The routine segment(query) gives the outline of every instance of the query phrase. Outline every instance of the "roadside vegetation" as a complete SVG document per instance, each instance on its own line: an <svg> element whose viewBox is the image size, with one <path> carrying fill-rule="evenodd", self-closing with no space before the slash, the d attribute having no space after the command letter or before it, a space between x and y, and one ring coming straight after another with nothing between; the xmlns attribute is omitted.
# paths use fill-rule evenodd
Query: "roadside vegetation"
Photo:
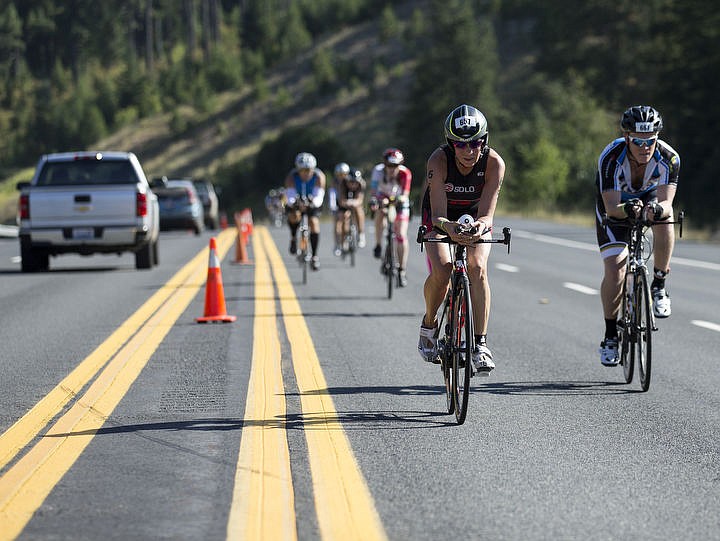
<svg viewBox="0 0 720 541"><path fill-rule="evenodd" d="M662 112L667 127L661 136L679 151L683 161L677 207L684 208L693 227L715 232L720 220L713 206L702 203L717 191L712 180L720 174L710 131L719 121L720 109L713 105L720 65L720 13L699 0L598 1L584 4L568 0L541 3L528 0L423 0L402 2L382 0L127 0L89 1L13 0L0 3L0 76L0 218L6 221L14 215L15 182L28 176L40 153L94 148L135 151L149 175L204 175L222 187L223 203L228 211L243 205L261 209L263 195L281 182L298 150L314 152L328 173L337 161L347 161L367 173L388 145L402 148L415 177L414 197L420 198L425 159L442 138L442 120L453 107L464 102L478 106L489 118L490 142L506 160L508 168L502 196L503 210L531 215L591 213L597 155L618 133L619 116L629 104L650 103Z"/></svg>

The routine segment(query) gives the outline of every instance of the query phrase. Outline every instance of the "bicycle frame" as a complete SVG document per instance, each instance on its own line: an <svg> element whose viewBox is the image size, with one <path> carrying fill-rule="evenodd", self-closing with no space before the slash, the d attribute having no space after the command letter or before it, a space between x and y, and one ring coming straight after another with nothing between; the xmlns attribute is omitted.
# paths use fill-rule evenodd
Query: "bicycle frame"
<svg viewBox="0 0 720 541"><path fill-rule="evenodd" d="M453 269L450 276L449 285L441 310L435 337L438 344L438 354L445 382L448 413L455 413L458 424L462 424L465 419L468 405L470 381L472 374L472 353L475 347L473 313L469 279L467 271L467 246L455 243L448 236L442 237L426 238L427 227L420 226L417 239L422 248L422 242L435 242L449 244L453 261ZM474 244L489 243L499 243L506 244L510 253L511 229L506 227L503 231L503 239L480 239ZM438 339L441 329L444 334L442 338Z"/></svg>
<svg viewBox="0 0 720 541"><path fill-rule="evenodd" d="M387 295L388 299L392 299L392 292L396 280L399 280L399 272L397 268L396 261L395 233L394 230L397 210L395 206L395 197L388 199L381 210L385 215L386 223L386 242L385 251L383 259L383 273L385 274L387 282Z"/></svg>
<svg viewBox="0 0 720 541"><path fill-rule="evenodd" d="M623 366L623 370L626 383L632 383L635 361L637 355L639 376L642 392L649 389L652 362L652 333L658 330L654 313L651 307L648 262L653 252L652 245L647 233L654 225L679 224L681 238L684 218L684 213L680 212L678 220L653 222L642 219L627 219L619 220L604 216L603 225L617 224L629 227L628 249L622 291L621 311L618 323L620 334L620 362Z"/></svg>
<svg viewBox="0 0 720 541"><path fill-rule="evenodd" d="M302 269L302 283L307 284L308 265L310 260L309 243L309 218L307 209L303 209L301 212L301 219L299 227L300 236L299 245L298 261Z"/></svg>

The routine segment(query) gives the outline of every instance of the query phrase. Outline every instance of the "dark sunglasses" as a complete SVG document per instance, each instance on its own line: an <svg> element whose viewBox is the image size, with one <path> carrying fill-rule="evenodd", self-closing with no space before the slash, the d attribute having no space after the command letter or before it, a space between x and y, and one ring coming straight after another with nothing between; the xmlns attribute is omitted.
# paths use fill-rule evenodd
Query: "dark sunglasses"
<svg viewBox="0 0 720 541"><path fill-rule="evenodd" d="M453 146L458 149L463 149L469 146L470 148L474 149L478 149L482 147L485 142L482 140L473 140L475 141L465 142L452 141Z"/></svg>
<svg viewBox="0 0 720 541"><path fill-rule="evenodd" d="M653 145L657 141L658 137L654 136L649 138L642 138L632 137L631 140L632 143L639 147L645 146L649 147Z"/></svg>

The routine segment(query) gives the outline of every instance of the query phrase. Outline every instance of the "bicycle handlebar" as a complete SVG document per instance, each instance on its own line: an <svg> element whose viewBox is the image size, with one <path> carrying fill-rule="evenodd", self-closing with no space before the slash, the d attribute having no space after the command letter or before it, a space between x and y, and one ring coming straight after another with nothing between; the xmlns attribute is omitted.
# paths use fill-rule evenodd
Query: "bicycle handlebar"
<svg viewBox="0 0 720 541"><path fill-rule="evenodd" d="M422 243L426 242L443 243L454 245L458 244L449 237L446 232L434 226L433 230L443 235L443 237L435 237L429 238L425 237L428 231L427 226L421 225L418 230L417 241L421 246L421 252L422 250ZM511 227L503 227L503 238L487 239L480 238L472 244L492 243L503 244L507 246L508 254L510 253L511 239ZM487 229L484 233L487 233L491 229Z"/></svg>
<svg viewBox="0 0 720 541"><path fill-rule="evenodd" d="M678 219L674 221L666 220L656 220L658 221L644 219L640 217L634 218L630 217L620 218L616 218L603 213L602 224L606 228L608 224L627 225L631 226L636 225L640 225L646 227L650 227L654 225L658 225L679 224L679 237L682 239L684 218L684 211L680 211L678 215Z"/></svg>

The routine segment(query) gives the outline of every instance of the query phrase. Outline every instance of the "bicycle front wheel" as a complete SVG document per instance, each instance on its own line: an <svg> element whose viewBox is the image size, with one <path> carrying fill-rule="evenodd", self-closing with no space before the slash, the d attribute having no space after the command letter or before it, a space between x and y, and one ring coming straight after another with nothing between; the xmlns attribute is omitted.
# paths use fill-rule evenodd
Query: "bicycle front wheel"
<svg viewBox="0 0 720 541"><path fill-rule="evenodd" d="M649 389L651 374L652 346L652 333L653 327L649 289L647 279L647 275L643 272L636 274L635 293L635 299L636 303L635 310L637 336L634 344L638 366L638 372L642 391L645 392Z"/></svg>
<svg viewBox="0 0 720 541"><path fill-rule="evenodd" d="M459 424L463 424L466 417L469 399L470 381L472 371L473 329L470 291L468 278L464 276L455 285L455 292L453 302L453 312L451 316L452 359L455 411L456 419Z"/></svg>
<svg viewBox="0 0 720 541"><path fill-rule="evenodd" d="M633 303L632 275L627 272L623 285L621 319L620 324L620 363L622 364L626 383L631 383L633 378L634 368L634 359L633 338L636 334L634 329L635 325Z"/></svg>

